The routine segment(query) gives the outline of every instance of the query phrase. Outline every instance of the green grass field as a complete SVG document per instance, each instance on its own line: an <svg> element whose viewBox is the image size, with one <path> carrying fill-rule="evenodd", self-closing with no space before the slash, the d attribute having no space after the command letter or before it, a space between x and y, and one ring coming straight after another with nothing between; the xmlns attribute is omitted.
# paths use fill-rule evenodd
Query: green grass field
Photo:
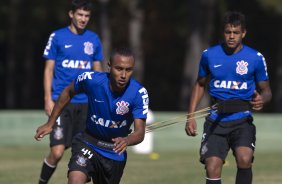
<svg viewBox="0 0 282 184"><path fill-rule="evenodd" d="M160 155L159 159L155 160L150 159L149 155L142 155L134 154L129 148L128 153L128 160L124 175L121 182L123 184L190 184L197 184L204 183L205 172L203 166L198 161L198 152L200 140L200 135L194 138L186 136L183 123L161 130L154 132L154 151ZM48 137L40 142L36 142L33 138L36 128L46 121L46 117L42 111L0 111L0 183L19 184L32 184L37 182L41 167L42 160L46 155L48 151ZM282 153L282 148L281 144L282 136L282 114L255 114L255 123L257 127L257 144L253 169L254 175L254 184L273 184L282 183L282 161L281 157ZM60 184L67 183L66 173L68 160L70 156L70 150L68 150L59 165L57 170L49 183L52 184ZM222 175L223 183L227 184L234 183L236 168L232 154L230 153ZM168 119L185 114L181 112L155 112L157 122ZM202 126L204 119L198 120L199 132L202 132Z"/></svg>

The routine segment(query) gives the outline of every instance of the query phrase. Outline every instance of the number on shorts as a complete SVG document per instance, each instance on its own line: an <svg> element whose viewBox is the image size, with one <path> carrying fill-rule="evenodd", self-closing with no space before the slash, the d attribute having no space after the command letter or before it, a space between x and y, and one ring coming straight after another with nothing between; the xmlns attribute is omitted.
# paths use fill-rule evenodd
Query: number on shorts
<svg viewBox="0 0 282 184"><path fill-rule="evenodd" d="M88 159L91 159L93 155L93 153L89 150L85 148L84 148L81 150L86 157L88 157Z"/></svg>

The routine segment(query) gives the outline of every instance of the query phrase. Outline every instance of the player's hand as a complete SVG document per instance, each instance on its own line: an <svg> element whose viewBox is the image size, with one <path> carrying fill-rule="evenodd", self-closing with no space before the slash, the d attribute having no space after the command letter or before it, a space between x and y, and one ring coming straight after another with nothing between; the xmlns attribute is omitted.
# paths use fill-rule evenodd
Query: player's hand
<svg viewBox="0 0 282 184"><path fill-rule="evenodd" d="M188 120L187 119L185 130L187 135L190 136L196 136L198 134L197 131L197 124L195 119L193 118Z"/></svg>
<svg viewBox="0 0 282 184"><path fill-rule="evenodd" d="M128 142L128 141L127 137L116 137L118 138L113 138L112 141L113 141L115 146L113 150L115 152L119 154L121 154L126 150L129 143Z"/></svg>
<svg viewBox="0 0 282 184"><path fill-rule="evenodd" d="M44 109L47 116L50 116L55 104L53 100L46 100L45 102Z"/></svg>
<svg viewBox="0 0 282 184"><path fill-rule="evenodd" d="M250 102L252 106L252 109L258 111L262 109L264 104L264 102L262 96L255 90L252 98L251 102Z"/></svg>
<svg viewBox="0 0 282 184"><path fill-rule="evenodd" d="M36 134L34 137L37 141L39 141L46 135L51 133L52 129L51 125L50 127L47 123L43 125L38 128L37 127Z"/></svg>

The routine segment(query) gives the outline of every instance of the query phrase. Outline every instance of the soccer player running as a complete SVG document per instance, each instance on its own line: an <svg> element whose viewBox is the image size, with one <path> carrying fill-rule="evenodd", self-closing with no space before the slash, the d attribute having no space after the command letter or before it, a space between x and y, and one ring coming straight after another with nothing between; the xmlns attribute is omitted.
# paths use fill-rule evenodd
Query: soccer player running
<svg viewBox="0 0 282 184"><path fill-rule="evenodd" d="M56 103L48 122L37 129L35 139L39 140L44 136L52 131L52 128L63 109L71 100L75 94L84 93L88 96L88 114L86 122L86 130L82 133L77 134L73 140L72 147L72 155L69 163L68 180L68 184L78 184L85 183L92 178L94 184L119 184L126 163L127 155L126 150L128 146L134 145L139 143L144 139L146 120L149 106L148 105L149 101L148 94L145 88L135 80L131 78L133 71L135 61L131 51L126 48L120 48L114 50L110 57L109 66L110 72L86 72L79 75L69 86L64 89ZM130 134L130 126L134 123L134 132Z"/></svg>
<svg viewBox="0 0 282 184"><path fill-rule="evenodd" d="M46 60L44 72L44 93L45 111L48 116L50 116L55 102L65 87L80 73L84 71L93 71L91 70L102 71L101 62L103 59L101 42L98 36L93 32L86 29L88 23L91 15L92 5L88 0L73 0L71 6L69 13L70 21L70 25L61 29L55 31L51 34L43 55ZM65 150L71 145L71 141L74 135L85 128L85 123L87 112L87 96L84 94L79 94L74 97L66 107L58 118L50 135L50 151L47 157L44 159L39 181L40 184L47 183L55 170L58 163L62 157Z"/></svg>
<svg viewBox="0 0 282 184"><path fill-rule="evenodd" d="M272 95L269 85L269 79L265 59L261 53L243 44L242 41L246 34L245 16L242 13L233 11L234 12L227 12L223 20L223 35L224 43L209 48L203 52L199 67L198 77L193 88L188 112L191 113L195 112L196 108L203 96L206 84L209 84L209 93L214 102L218 104L218 111L212 110L205 123L202 138L200 152L200 161L205 164L206 174L206 184L221 184L221 177L222 167L229 150L231 148L236 159L237 169L236 184L248 184L252 183L252 166L256 137L256 129L253 120L251 110L261 110L266 102L270 102ZM185 130L188 136L197 136L197 125L195 119L191 116L192 119L187 121Z"/></svg>

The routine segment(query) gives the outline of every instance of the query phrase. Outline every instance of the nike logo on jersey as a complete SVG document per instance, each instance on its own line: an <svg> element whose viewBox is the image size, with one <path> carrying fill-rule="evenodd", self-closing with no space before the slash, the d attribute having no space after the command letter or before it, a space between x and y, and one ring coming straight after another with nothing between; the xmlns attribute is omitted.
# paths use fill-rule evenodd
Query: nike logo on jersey
<svg viewBox="0 0 282 184"><path fill-rule="evenodd" d="M221 64L219 65L214 65L214 68L219 68L217 67L223 66Z"/></svg>
<svg viewBox="0 0 282 184"><path fill-rule="evenodd" d="M65 48L69 48L73 46L71 45L65 45Z"/></svg>
<svg viewBox="0 0 282 184"><path fill-rule="evenodd" d="M100 103L104 102L105 101L94 99L94 101Z"/></svg>

